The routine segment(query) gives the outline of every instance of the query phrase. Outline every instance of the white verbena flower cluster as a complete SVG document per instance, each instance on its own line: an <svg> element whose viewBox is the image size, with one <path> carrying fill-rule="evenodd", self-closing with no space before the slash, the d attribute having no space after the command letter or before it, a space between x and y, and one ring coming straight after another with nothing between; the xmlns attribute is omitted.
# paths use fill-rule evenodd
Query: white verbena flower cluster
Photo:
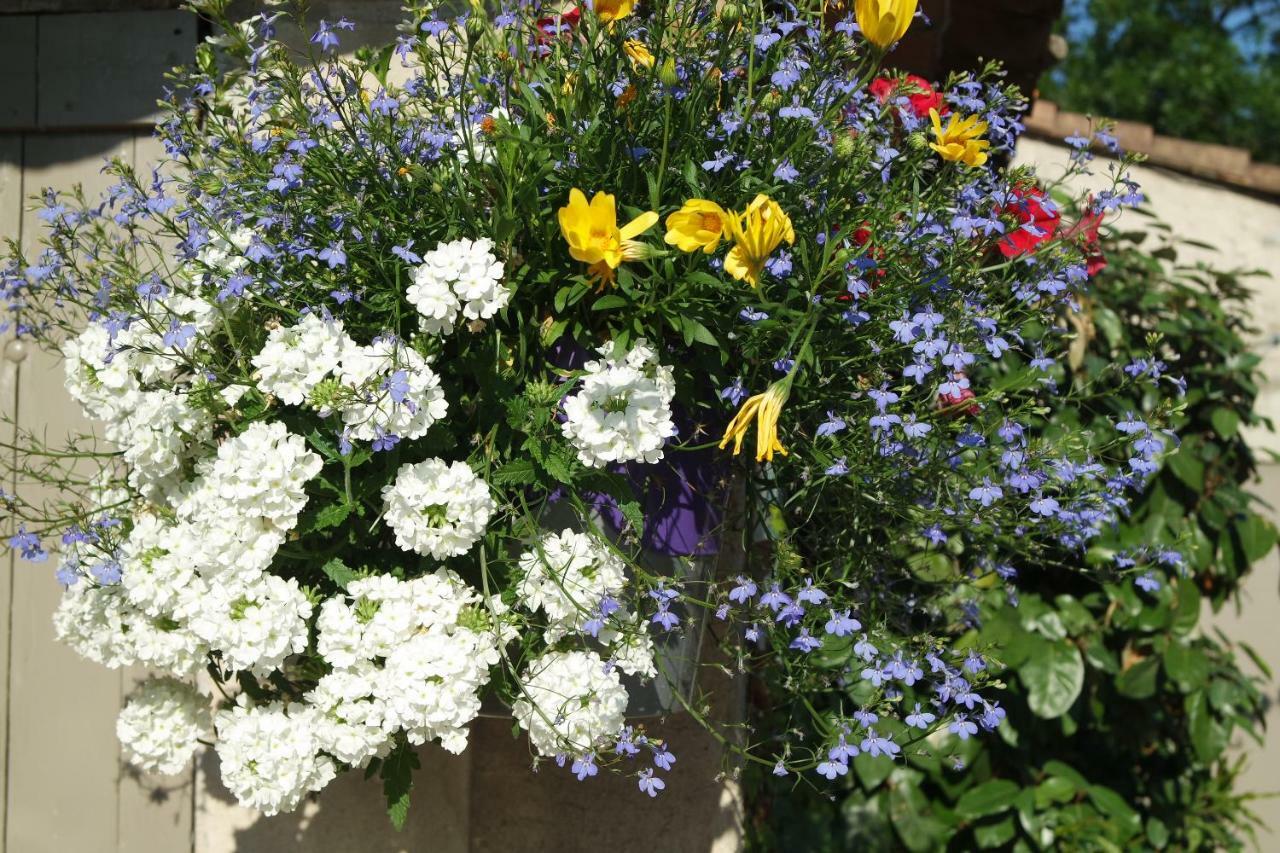
<svg viewBox="0 0 1280 853"><path fill-rule="evenodd" d="M496 507L487 483L475 475L465 462L456 461L451 464L439 459L429 459L415 464L406 463L398 469L395 481L383 488L384 518L395 533L397 543L402 549L441 559L466 553L482 535Z"/></svg>
<svg viewBox="0 0 1280 853"><path fill-rule="evenodd" d="M129 762L145 772L176 774L184 768L196 749L201 738L212 734L212 718L209 708L209 700L191 685L169 677L148 679L138 686L117 719L116 732Z"/></svg>
<svg viewBox="0 0 1280 853"><path fill-rule="evenodd" d="M529 610L543 610L549 619L545 634L548 642L553 643L568 633L579 630L589 621L598 617L605 598L618 596L625 583L625 567L620 557L590 535L566 529L559 533L546 535L520 557L521 577L515 588L521 602Z"/></svg>
<svg viewBox="0 0 1280 853"><path fill-rule="evenodd" d="M333 667L306 700L323 711L320 739L327 751L356 767L389 748L391 736L402 730L414 745L438 738L445 749L459 753L466 747L469 724L480 711L480 692L488 681L490 668L499 662L499 631L479 594L454 573L442 568L435 573L403 582L385 574L351 582L346 598L330 598L321 608L317 623L317 650Z"/></svg>
<svg viewBox="0 0 1280 853"><path fill-rule="evenodd" d="M493 244L487 237L475 240L461 239L440 245L423 255L423 262L415 269L413 282L406 291L407 300L420 312L420 328L427 334L446 334L452 332L460 315L468 320L489 319L510 302L511 290L502 284L503 266L492 252Z"/></svg>
<svg viewBox="0 0 1280 853"><path fill-rule="evenodd" d="M593 467L602 467L612 463L632 461L655 462L661 459L666 440L676 434L671 408L675 385L671 368L660 364L656 352L641 338L630 351L623 353L616 344L607 344L598 351L603 358L588 362L578 390L562 403L566 419L562 425L563 434L576 449L581 463Z"/></svg>
<svg viewBox="0 0 1280 853"><path fill-rule="evenodd" d="M523 675L524 694L512 707L519 726L528 732L532 745L541 755L586 754L596 750L605 739L615 736L622 727L629 697L616 669L609 666L598 654L588 651L550 652L533 661Z"/></svg>
<svg viewBox="0 0 1280 853"><path fill-rule="evenodd" d="M208 414L192 404L188 396L195 380L191 360L201 337L208 334L218 322L214 306L196 297L168 296L149 301L145 315L124 319L113 317L91 321L79 335L63 343L65 385L89 417L102 421L104 436L121 449L129 471L129 483L150 500L167 501L180 483L180 468L211 439L211 421Z"/></svg>
<svg viewBox="0 0 1280 853"><path fill-rule="evenodd" d="M339 418L343 442L418 439L449 412L440 380L421 350L390 334L361 346L326 312L306 311L294 324L271 327L261 348L248 359L253 386L220 378L200 365L227 309L157 286L145 317L98 319L65 345L67 387L119 448L131 491L107 487L94 503L123 507L91 550L69 541L58 574L68 586L53 619L57 636L82 655L109 667L145 666L166 674L141 684L119 716L117 730L129 760L147 771L174 773L186 765L200 739L213 736L225 783L241 803L269 814L292 809L347 767L366 767L404 741L463 751L492 671L520 625L536 617L548 644L574 634L596 650L550 652L526 667L527 689L514 711L541 754L590 751L619 730L628 699L618 673L654 674L653 645L645 624L617 601L626 586L624 562L603 542L569 529L548 534L522 554L515 612L496 595L486 599L448 568L403 580L388 573L356 578L327 600L271 568L308 504L308 484L320 474L325 461L281 421L240 424L224 413L255 387L267 403ZM606 347L566 406L565 432L588 464L660 458L671 424L672 376L643 341L626 354ZM433 458L402 464L381 490L383 519L401 549L440 561L465 555L477 545L498 508L488 484L464 462ZM426 254L408 294L427 334L450 333L459 321L491 319L512 297L489 239L446 242ZM244 692L220 712L188 680L211 664L225 682L238 672L267 680L311 647L323 666L303 693L280 701L255 700ZM243 274L252 234L242 229L202 247L193 280Z"/></svg>

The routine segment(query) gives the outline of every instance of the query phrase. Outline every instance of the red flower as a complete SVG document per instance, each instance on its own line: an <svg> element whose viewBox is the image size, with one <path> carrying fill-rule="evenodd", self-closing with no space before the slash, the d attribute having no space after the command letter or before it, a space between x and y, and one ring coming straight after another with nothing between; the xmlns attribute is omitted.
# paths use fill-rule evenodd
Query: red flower
<svg viewBox="0 0 1280 853"><path fill-rule="evenodd" d="M957 393L939 393L937 400L939 409L946 410L949 415L956 416L963 415L976 416L980 411L980 406L976 402L968 406L962 406L967 401L975 399L976 395L970 388L964 387ZM964 373L956 373L957 378L963 377Z"/></svg>
<svg viewBox="0 0 1280 853"><path fill-rule="evenodd" d="M1011 215L1017 218L1019 224L1017 228L1009 232L999 244L999 249L1005 257L1012 258L1033 251L1036 246L1052 238L1056 233L1061 221L1061 215L1055 210L1051 211L1042 204L1046 194L1037 187L1014 187L1013 195L1017 198L998 211L1004 215ZM1026 227L1029 223L1035 231L1030 231Z"/></svg>
<svg viewBox="0 0 1280 853"><path fill-rule="evenodd" d="M873 241L873 233L865 222L853 232L852 237L854 244L865 249L865 255L877 262L883 261L886 252L881 248L875 245ZM886 276L886 270L878 266L875 272L874 279L868 283L872 290L876 289Z"/></svg>
<svg viewBox="0 0 1280 853"><path fill-rule="evenodd" d="M949 113L949 107L944 103L941 93L937 92L927 80L916 75L907 75L905 80L889 77L877 77L869 86L870 92L883 104L896 95L907 95L914 114L921 119L928 118L931 109L936 109L941 116Z"/></svg>
<svg viewBox="0 0 1280 853"><path fill-rule="evenodd" d="M1086 213L1064 233L1064 238L1069 239L1078 238L1078 244L1085 254L1087 275L1091 277L1107 267L1108 263L1100 247L1099 229L1105 214L1092 211L1092 198Z"/></svg>
<svg viewBox="0 0 1280 853"><path fill-rule="evenodd" d="M540 33L536 40L540 43L546 43L554 37L567 35L577 27L581 14L581 9L576 5L556 16L545 17L537 19L537 27Z"/></svg>

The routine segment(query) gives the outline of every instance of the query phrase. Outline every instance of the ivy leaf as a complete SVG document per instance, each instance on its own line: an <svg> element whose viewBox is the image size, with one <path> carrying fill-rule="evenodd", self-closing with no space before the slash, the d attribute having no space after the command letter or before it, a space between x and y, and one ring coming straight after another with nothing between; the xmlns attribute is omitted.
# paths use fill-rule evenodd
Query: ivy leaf
<svg viewBox="0 0 1280 853"><path fill-rule="evenodd" d="M350 582L358 577L357 573L345 564L343 560L335 557L327 562L322 566L323 573L340 588L345 590Z"/></svg>
<svg viewBox="0 0 1280 853"><path fill-rule="evenodd" d="M401 742L396 748L383 762L379 775L383 782L383 789L388 807L388 814L394 827L399 831L403 829L407 819L413 782L412 777L413 771L420 767L420 761L415 751L406 743Z"/></svg>
<svg viewBox="0 0 1280 853"><path fill-rule="evenodd" d="M1075 646L1063 641L1042 644L1035 654L1022 664L1018 671L1020 677L1027 689L1027 705L1035 715L1045 719L1058 718L1068 711L1081 692L1084 678L1084 664L1079 651Z"/></svg>

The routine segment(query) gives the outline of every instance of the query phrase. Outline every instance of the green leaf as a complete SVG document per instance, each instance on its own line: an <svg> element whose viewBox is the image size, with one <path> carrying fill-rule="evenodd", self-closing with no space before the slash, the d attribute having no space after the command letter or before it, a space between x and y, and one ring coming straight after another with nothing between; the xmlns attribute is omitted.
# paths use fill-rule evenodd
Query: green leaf
<svg viewBox="0 0 1280 853"><path fill-rule="evenodd" d="M314 531L323 530L337 526L343 523L351 513L352 509L351 505L344 502L327 506L317 512L312 521L310 529Z"/></svg>
<svg viewBox="0 0 1280 853"><path fill-rule="evenodd" d="M512 460L504 464L490 474L490 481L496 485L505 486L520 486L532 484L536 481L536 467L532 460L526 458Z"/></svg>
<svg viewBox="0 0 1280 853"><path fill-rule="evenodd" d="M1215 431L1224 439L1231 439L1237 434L1240 420L1236 411L1224 407L1215 409L1210 416L1211 423Z"/></svg>
<svg viewBox="0 0 1280 853"><path fill-rule="evenodd" d="M960 817L970 820L1002 813L1011 807L1020 790L1019 786L1013 781L1005 779L992 779L965 792L956 803L955 811Z"/></svg>
<svg viewBox="0 0 1280 853"><path fill-rule="evenodd" d="M560 452L554 452L546 455L542 462L542 467L551 477L564 484L569 485L573 484L572 471L572 461L568 456Z"/></svg>
<svg viewBox="0 0 1280 853"><path fill-rule="evenodd" d="M1045 644L1019 668L1018 673L1027 690L1027 705L1035 715L1047 719L1060 717L1069 710L1081 692L1084 676L1084 664L1079 651L1074 645L1064 641Z"/></svg>
<svg viewBox="0 0 1280 853"><path fill-rule="evenodd" d="M1207 684L1210 670L1210 661L1200 648L1176 641L1171 643L1164 656L1164 664L1166 673L1178 686L1182 692L1187 693L1203 688Z"/></svg>
<svg viewBox="0 0 1280 853"><path fill-rule="evenodd" d="M854 758L853 763L855 771L865 790L871 791L878 787L895 769L894 762L886 756L872 756L866 753L862 753Z"/></svg>
<svg viewBox="0 0 1280 853"><path fill-rule="evenodd" d="M974 828L974 836L977 846L981 849L993 849L1003 846L1013 838L1016 833L1016 825L1013 816L1008 816L993 823L978 824Z"/></svg>
<svg viewBox="0 0 1280 853"><path fill-rule="evenodd" d="M690 316L683 317L683 325L687 337L691 336L693 341L712 347L719 347L719 342L715 337L702 323Z"/></svg>
<svg viewBox="0 0 1280 853"><path fill-rule="evenodd" d="M1167 457L1166 463L1175 476L1185 485L1194 491L1199 492L1203 491L1204 483L1204 464L1193 456L1192 448L1184 444L1182 448Z"/></svg>
<svg viewBox="0 0 1280 853"><path fill-rule="evenodd" d="M1043 772L1049 775L1061 777L1069 781L1079 789L1086 787L1088 783L1085 777L1072 766L1062 761L1054 759L1047 762L1043 765Z"/></svg>
<svg viewBox="0 0 1280 853"><path fill-rule="evenodd" d="M345 590L350 582L358 577L357 573L345 564L343 560L335 557L327 562L322 566L323 573L340 588Z"/></svg>
<svg viewBox="0 0 1280 853"><path fill-rule="evenodd" d="M1155 694L1160 662L1160 658L1152 656L1144 659L1132 665L1118 675L1115 680L1115 685L1118 692L1125 696L1135 699L1146 699Z"/></svg>
<svg viewBox="0 0 1280 853"><path fill-rule="evenodd" d="M1068 802L1075 796L1079 788L1073 780L1063 776L1050 776L1036 787L1034 795L1037 809L1042 811L1047 809L1050 805Z"/></svg>
<svg viewBox="0 0 1280 853"><path fill-rule="evenodd" d="M1238 537L1245 557L1250 564L1256 562L1268 554L1276 542L1277 532L1274 526L1257 514L1251 514L1234 524L1234 529Z"/></svg>
<svg viewBox="0 0 1280 853"><path fill-rule="evenodd" d="M406 743L400 743L396 748L383 762L380 774L392 824L398 830L402 830L407 819L413 782L412 777L413 771L421 767L416 751Z"/></svg>
<svg viewBox="0 0 1280 853"><path fill-rule="evenodd" d="M1201 595L1199 590L1190 578L1178 580L1176 587L1176 601L1172 629L1175 633L1184 635L1192 631L1198 623L1201 607Z"/></svg>
<svg viewBox="0 0 1280 853"><path fill-rule="evenodd" d="M1201 763L1207 765L1217 760L1227 743L1228 735L1225 729L1214 718L1203 691L1199 691L1188 695L1185 706L1192 745L1197 757Z"/></svg>
<svg viewBox="0 0 1280 853"><path fill-rule="evenodd" d="M1129 805L1122 796L1113 790L1104 786L1092 785L1087 788L1087 792L1090 799L1099 810L1111 818L1125 833L1121 838L1127 838L1138 833L1142 830L1141 818Z"/></svg>
<svg viewBox="0 0 1280 853"><path fill-rule="evenodd" d="M614 308L625 307L631 304L629 300L622 296L617 294L607 294L595 300L591 307L591 311L604 311Z"/></svg>

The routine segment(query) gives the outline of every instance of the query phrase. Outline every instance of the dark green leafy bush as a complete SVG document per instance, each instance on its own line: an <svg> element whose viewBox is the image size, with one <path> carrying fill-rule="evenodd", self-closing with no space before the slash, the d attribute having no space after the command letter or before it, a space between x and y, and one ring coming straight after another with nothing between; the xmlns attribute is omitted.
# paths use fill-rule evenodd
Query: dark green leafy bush
<svg viewBox="0 0 1280 853"><path fill-rule="evenodd" d="M859 756L842 790L830 795L804 782L757 776L752 843L755 850L941 849L1088 850L1240 848L1254 831L1248 796L1233 790L1242 762L1225 756L1226 744L1245 735L1260 740L1263 704L1258 680L1241 670L1240 650L1268 672L1253 650L1211 633L1202 616L1232 601L1250 567L1275 546L1276 532L1247 486L1256 473L1255 456L1241 435L1243 426L1271 425L1255 413L1259 357L1248 351L1248 274L1177 264L1179 243L1154 220L1145 229L1108 235L1103 244L1109 267L1094 279L1090 302L1047 335L1068 330L1076 336L1069 373L1056 378L1073 403L1054 414L1052 429L1105 431L1130 412L1141 418L1155 402L1120 388L1121 369L1153 348L1186 383L1185 403L1175 427L1183 445L1171 455L1129 520L1091 549L1089 560L1102 568L1126 548L1177 549L1186 562L1141 589L1131 576L1088 575L1050 566L1021 572L1016 604L994 583L980 603L980 620L955 642L994 653L1004 685L1000 699L1009 716L996 734L959 741L950 734L898 762Z"/></svg>

